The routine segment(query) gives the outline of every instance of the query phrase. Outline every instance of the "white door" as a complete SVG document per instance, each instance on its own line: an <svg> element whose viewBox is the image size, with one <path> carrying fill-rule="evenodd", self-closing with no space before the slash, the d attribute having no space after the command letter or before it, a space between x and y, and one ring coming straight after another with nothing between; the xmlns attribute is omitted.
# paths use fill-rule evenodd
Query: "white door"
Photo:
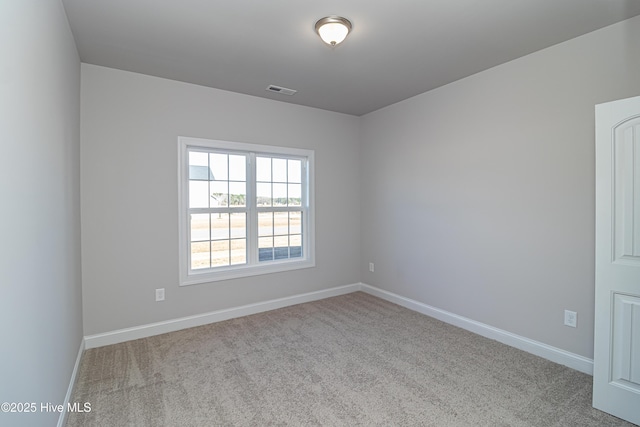
<svg viewBox="0 0 640 427"><path fill-rule="evenodd" d="M640 96L596 106L596 272L593 402L594 407L636 424L640 424Z"/></svg>

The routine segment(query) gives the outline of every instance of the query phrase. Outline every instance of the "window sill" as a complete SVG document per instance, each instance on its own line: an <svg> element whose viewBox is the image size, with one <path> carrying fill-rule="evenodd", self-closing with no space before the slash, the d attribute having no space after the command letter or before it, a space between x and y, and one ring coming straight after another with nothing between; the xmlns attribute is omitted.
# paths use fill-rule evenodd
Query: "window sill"
<svg viewBox="0 0 640 427"><path fill-rule="evenodd" d="M185 286L227 280L288 271L315 267L315 260L286 260L282 261L275 261L260 265L250 266L243 265L227 267L214 272L208 271L200 273L193 273L185 277L181 277L179 286Z"/></svg>

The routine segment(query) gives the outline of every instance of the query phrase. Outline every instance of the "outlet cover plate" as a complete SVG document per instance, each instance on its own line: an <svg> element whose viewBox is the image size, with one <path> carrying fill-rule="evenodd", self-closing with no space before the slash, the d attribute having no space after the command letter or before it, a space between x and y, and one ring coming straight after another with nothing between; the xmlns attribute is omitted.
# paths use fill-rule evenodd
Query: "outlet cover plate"
<svg viewBox="0 0 640 427"><path fill-rule="evenodd" d="M568 310L564 310L564 325L571 327L577 327L577 313L573 311Z"/></svg>

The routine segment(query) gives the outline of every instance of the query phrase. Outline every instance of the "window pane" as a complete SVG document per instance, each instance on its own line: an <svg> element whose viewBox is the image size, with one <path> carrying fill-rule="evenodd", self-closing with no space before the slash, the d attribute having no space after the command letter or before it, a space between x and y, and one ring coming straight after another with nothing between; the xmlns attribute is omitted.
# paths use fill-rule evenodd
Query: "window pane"
<svg viewBox="0 0 640 427"><path fill-rule="evenodd" d="M258 214L258 236L273 236L273 213L269 212L263 212Z"/></svg>
<svg viewBox="0 0 640 427"><path fill-rule="evenodd" d="M245 156L241 155L229 155L229 180L236 181L246 181L246 160Z"/></svg>
<svg viewBox="0 0 640 427"><path fill-rule="evenodd" d="M211 244L212 267L219 266L230 265L229 248L229 240L222 240L220 241L212 241Z"/></svg>
<svg viewBox="0 0 640 427"><path fill-rule="evenodd" d="M193 151L189 151L189 165L208 166L208 154L204 152Z"/></svg>
<svg viewBox="0 0 640 427"><path fill-rule="evenodd" d="M289 243L289 239L288 235L284 235L286 236L275 236L274 239L274 247L278 248L279 247L288 247Z"/></svg>
<svg viewBox="0 0 640 427"><path fill-rule="evenodd" d="M231 265L243 264L247 263L246 262L246 256L247 252L246 247L246 239L232 239L231 242Z"/></svg>
<svg viewBox="0 0 640 427"><path fill-rule="evenodd" d="M273 246L273 237L263 237L259 238L259 248L272 248Z"/></svg>
<svg viewBox="0 0 640 427"><path fill-rule="evenodd" d="M274 259L285 259L289 257L288 244L289 246L288 240L288 236L278 236L274 238Z"/></svg>
<svg viewBox="0 0 640 427"><path fill-rule="evenodd" d="M290 257L292 258L297 257L301 257L302 255L302 236L300 235L292 235L291 234L289 243L290 247Z"/></svg>
<svg viewBox="0 0 640 427"><path fill-rule="evenodd" d="M288 218L288 212L273 212L274 220L274 235L289 235Z"/></svg>
<svg viewBox="0 0 640 427"><path fill-rule="evenodd" d="M286 206L287 200L287 184L277 184L273 183L273 206Z"/></svg>
<svg viewBox="0 0 640 427"><path fill-rule="evenodd" d="M193 181L189 180L189 208L205 208L209 207L209 187L207 181Z"/></svg>
<svg viewBox="0 0 640 427"><path fill-rule="evenodd" d="M191 229L190 238L192 242L201 241L206 241L210 240L210 234L209 221L210 217L209 214L192 214L190 227Z"/></svg>
<svg viewBox="0 0 640 427"><path fill-rule="evenodd" d="M301 206L301 184L288 184L288 205L291 206Z"/></svg>
<svg viewBox="0 0 640 427"><path fill-rule="evenodd" d="M301 234L302 232L301 224L302 220L302 212L289 212L289 233L292 234Z"/></svg>
<svg viewBox="0 0 640 427"><path fill-rule="evenodd" d="M257 183L257 206L272 206L271 195L271 183Z"/></svg>
<svg viewBox="0 0 640 427"><path fill-rule="evenodd" d="M228 157L226 154L212 153L210 155L210 166L215 180L228 180Z"/></svg>
<svg viewBox="0 0 640 427"><path fill-rule="evenodd" d="M212 175L209 168L208 161L208 157L207 153L195 152L189 152L189 180L202 180L206 181L212 179Z"/></svg>
<svg viewBox="0 0 640 427"><path fill-rule="evenodd" d="M280 182L284 183L287 182L287 159L272 158L272 166L273 182Z"/></svg>
<svg viewBox="0 0 640 427"><path fill-rule="evenodd" d="M256 180L264 182L271 182L271 158L263 157L256 157Z"/></svg>
<svg viewBox="0 0 640 427"><path fill-rule="evenodd" d="M201 242L191 243L191 270L206 268L210 268L210 242L209 241L205 242Z"/></svg>
<svg viewBox="0 0 640 427"><path fill-rule="evenodd" d="M245 238L247 234L246 231L246 213L231 213L231 238Z"/></svg>
<svg viewBox="0 0 640 427"><path fill-rule="evenodd" d="M218 213L214 214L211 214L211 240L225 239L229 239L229 230L230 226L229 221L229 214L225 213Z"/></svg>
<svg viewBox="0 0 640 427"><path fill-rule="evenodd" d="M259 240L259 261L266 261L273 260L273 237L260 237Z"/></svg>
<svg viewBox="0 0 640 427"><path fill-rule="evenodd" d="M230 200L230 206L234 206L239 207L246 206L246 182L229 182Z"/></svg>
<svg viewBox="0 0 640 427"><path fill-rule="evenodd" d="M224 207L228 206L228 181L211 181L210 184L210 189L211 193L210 197L211 203L211 207Z"/></svg>
<svg viewBox="0 0 640 427"><path fill-rule="evenodd" d="M302 174L301 161L299 160L288 160L288 183L301 183Z"/></svg>

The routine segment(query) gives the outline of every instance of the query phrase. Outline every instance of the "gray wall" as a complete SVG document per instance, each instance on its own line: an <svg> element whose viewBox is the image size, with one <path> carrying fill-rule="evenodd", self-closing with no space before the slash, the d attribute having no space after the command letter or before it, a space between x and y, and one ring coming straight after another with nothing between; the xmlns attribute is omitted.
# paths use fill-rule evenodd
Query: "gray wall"
<svg viewBox="0 0 640 427"><path fill-rule="evenodd" d="M81 178L84 333L89 335L353 283L359 282L359 158L358 141L359 119L355 117L96 66L82 64ZM177 140L180 135L232 141L315 149L316 185L316 268L225 281L178 287ZM157 303L154 299L156 288L166 288L166 301Z"/></svg>
<svg viewBox="0 0 640 427"><path fill-rule="evenodd" d="M640 94L640 17L635 18L538 52L364 116L362 120L361 162L362 202L362 244L361 277L364 282L489 325L591 358L593 352L594 284L594 104ZM578 311L578 329L563 326L563 309ZM375 262L375 273L368 272L368 262Z"/></svg>
<svg viewBox="0 0 640 427"><path fill-rule="evenodd" d="M0 157L0 193L2 197L0 213L0 337L0 402L36 402L38 412L26 414L0 414L0 425L23 426L56 425L59 413L40 413L40 402L63 403L82 337L80 265L79 139L80 135L80 63L63 8L59 0L21 0L0 2L0 72L2 79L0 102L0 127L2 134L2 153Z"/></svg>

